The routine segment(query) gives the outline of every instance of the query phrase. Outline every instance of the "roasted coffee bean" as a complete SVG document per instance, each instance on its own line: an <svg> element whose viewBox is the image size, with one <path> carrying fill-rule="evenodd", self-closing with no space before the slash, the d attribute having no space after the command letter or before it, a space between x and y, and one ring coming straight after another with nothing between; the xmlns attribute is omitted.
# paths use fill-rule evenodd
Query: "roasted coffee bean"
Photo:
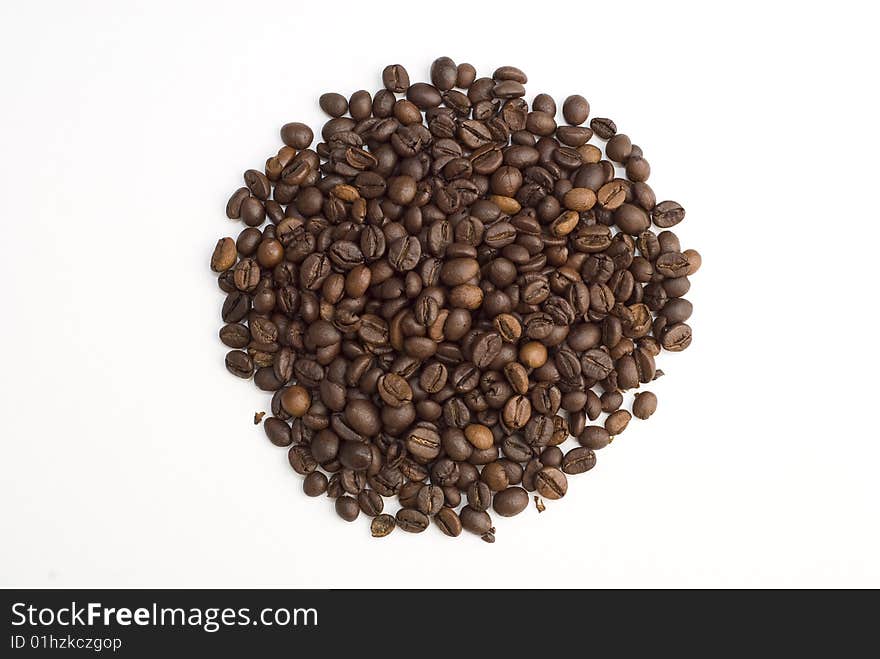
<svg viewBox="0 0 880 659"><path fill-rule="evenodd" d="M492 527L491 517L484 511L478 511L468 506L464 506L459 515L462 528L470 532L478 535L482 535L489 532Z"/></svg>
<svg viewBox="0 0 880 659"><path fill-rule="evenodd" d="M598 450L608 445L611 441L610 433L604 428L600 426L587 426L578 438L582 446L594 450Z"/></svg>
<svg viewBox="0 0 880 659"><path fill-rule="evenodd" d="M396 525L404 531L412 533L419 533L425 530L429 524L429 519L425 514L418 510L413 509L401 508L396 515Z"/></svg>
<svg viewBox="0 0 880 659"><path fill-rule="evenodd" d="M385 403L393 407L397 408L411 401L413 396L411 387L403 377L394 373L389 373L382 376L377 383L377 388L380 396Z"/></svg>
<svg viewBox="0 0 880 659"><path fill-rule="evenodd" d="M594 452L590 448L584 447L578 447L572 449L563 457L561 467L564 473L571 475L583 473L593 468L596 462L596 457Z"/></svg>
<svg viewBox="0 0 880 659"><path fill-rule="evenodd" d="M563 497L567 491L567 479L564 473L559 469L555 467L545 467L535 474L535 485L537 490L540 495L547 499L558 499Z"/></svg>
<svg viewBox="0 0 880 659"><path fill-rule="evenodd" d="M338 515L344 520L348 522L352 522L359 516L360 510L357 500L353 497L345 495L336 499L335 504L335 509Z"/></svg>
<svg viewBox="0 0 880 659"><path fill-rule="evenodd" d="M371 517L375 517L381 514L384 506L383 498L376 492L368 489L364 489L358 494L357 499L360 509L363 513Z"/></svg>
<svg viewBox="0 0 880 659"><path fill-rule="evenodd" d="M404 93L410 85L410 78L405 68L399 64L393 64L386 66L382 73L382 78L385 88L392 92L399 93Z"/></svg>
<svg viewBox="0 0 880 659"><path fill-rule="evenodd" d="M515 395L506 403L503 409L502 416L505 425L509 428L515 430L524 427L530 419L532 410L530 400L523 395Z"/></svg>
<svg viewBox="0 0 880 659"><path fill-rule="evenodd" d="M625 410L617 410L609 415L606 420L604 425L609 434L613 436L620 434L625 430L631 418L631 414Z"/></svg>
<svg viewBox="0 0 880 659"><path fill-rule="evenodd" d="M633 415L640 419L648 419L656 411L657 405L657 398L654 393L646 391L636 394L633 404Z"/></svg>
<svg viewBox="0 0 880 659"><path fill-rule="evenodd" d="M346 98L340 94L336 93L325 93L320 96L319 100L319 104L322 110L332 117L342 117L348 110L348 102Z"/></svg>
<svg viewBox="0 0 880 659"><path fill-rule="evenodd" d="M388 514L381 514L374 518L371 524L371 533L372 537L384 537L390 534L394 529L396 525L395 518Z"/></svg>
<svg viewBox="0 0 880 659"><path fill-rule="evenodd" d="M284 421L275 417L271 417L265 421L263 428L266 434L269 439L274 445L282 447L290 445L292 441L291 437L290 426Z"/></svg>
<svg viewBox="0 0 880 659"><path fill-rule="evenodd" d="M685 323L679 323L666 326L662 334L661 340L661 344L663 348L672 352L677 352L685 350L690 344L692 339L691 328Z"/></svg>
<svg viewBox="0 0 880 659"><path fill-rule="evenodd" d="M503 517L511 517L516 515L525 510L529 503L529 496L526 490L520 487L510 487L494 495L493 508L497 514Z"/></svg>
<svg viewBox="0 0 880 659"><path fill-rule="evenodd" d="M616 124L613 120L606 118L595 118L591 120L590 126L594 133L594 134L603 139L608 140L612 138L616 134L617 130Z"/></svg>
<svg viewBox="0 0 880 659"><path fill-rule="evenodd" d="M577 126L585 122L589 115L590 110L590 106L588 102L583 96L577 95L573 95L566 98L563 107L563 115L566 121L573 126Z"/></svg>
<svg viewBox="0 0 880 659"><path fill-rule="evenodd" d="M229 219L239 219L241 216L241 208L244 201L246 199L250 196L250 190L246 187L242 187L235 191L231 196L227 203L226 210L226 214Z"/></svg>
<svg viewBox="0 0 880 659"><path fill-rule="evenodd" d="M317 468L317 464L312 455L309 447L301 444L295 444L289 449L288 456L289 462L292 468L298 473L304 475L313 472Z"/></svg>
<svg viewBox="0 0 880 659"><path fill-rule="evenodd" d="M235 265L237 258L237 252L235 242L232 238L228 238L219 239L211 258L211 269L217 272L223 272L230 269Z"/></svg>
<svg viewBox="0 0 880 659"><path fill-rule="evenodd" d="M456 537L460 535L462 530L462 523L457 513L451 508L442 508L434 518L435 523L445 535L452 537Z"/></svg>
<svg viewBox="0 0 880 659"><path fill-rule="evenodd" d="M311 143L314 137L312 130L306 125L301 123L293 122L284 125L281 129L281 140L288 146L297 149L306 149Z"/></svg>
<svg viewBox="0 0 880 659"><path fill-rule="evenodd" d="M249 378L253 375L254 369L254 365L250 356L245 352L238 350L234 350L227 353L225 362L227 370L238 377L245 379Z"/></svg>
<svg viewBox="0 0 880 659"><path fill-rule="evenodd" d="M327 492L328 486L328 481L327 477L323 472L317 471L313 471L305 476L303 483L303 490L306 495L312 497L320 496Z"/></svg>

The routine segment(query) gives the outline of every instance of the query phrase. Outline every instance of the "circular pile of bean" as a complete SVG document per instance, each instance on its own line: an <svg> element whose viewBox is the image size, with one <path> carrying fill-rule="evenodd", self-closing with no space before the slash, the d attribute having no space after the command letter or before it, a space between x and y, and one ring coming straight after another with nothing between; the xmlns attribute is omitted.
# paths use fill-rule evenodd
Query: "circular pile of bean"
<svg viewBox="0 0 880 659"><path fill-rule="evenodd" d="M643 151L608 118L589 118L590 105L582 95L568 96L560 109L547 93L525 102L525 72L503 65L489 77L477 77L474 67L442 56L431 65L430 83L412 83L403 65L388 65L382 73L383 90L322 94L319 105L329 116L318 141L307 124L289 122L280 129L283 145L262 170L250 169L227 204L226 215L247 225L237 237L219 240L210 261L225 295L220 338L227 347L226 369L274 395L264 429L271 442L285 448L307 496L332 496L338 516L352 522L362 513L372 518L371 534L384 537L395 528L420 533L433 521L447 536L469 531L492 543L495 531L490 513L513 517L529 506L531 491L546 500L565 496L569 477L594 468L596 453L626 429L633 416L645 420L656 410L657 396L640 388L662 374L654 365L661 350L682 351L691 343L689 277L701 266L698 252L683 248L671 229L686 213L676 201L656 201ZM383 512L385 497L398 497L396 516ZM624 393L636 389L630 412L624 408Z"/></svg>

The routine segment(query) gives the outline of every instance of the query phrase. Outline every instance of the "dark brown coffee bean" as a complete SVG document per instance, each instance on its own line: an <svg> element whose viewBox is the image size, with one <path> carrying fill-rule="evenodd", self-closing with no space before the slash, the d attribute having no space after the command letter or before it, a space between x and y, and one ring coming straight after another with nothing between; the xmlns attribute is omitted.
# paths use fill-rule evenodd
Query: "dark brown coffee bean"
<svg viewBox="0 0 880 659"><path fill-rule="evenodd" d="M301 123L293 122L284 125L281 129L281 139L286 145L296 149L307 149L311 143L314 137L312 130L306 125Z"/></svg>
<svg viewBox="0 0 880 659"><path fill-rule="evenodd" d="M319 100L319 104L322 110L332 117L342 117L348 110L348 102L346 98L340 94L336 93L325 93L320 96Z"/></svg>
<svg viewBox="0 0 880 659"><path fill-rule="evenodd" d="M633 415L640 419L648 419L656 411L657 405L657 398L654 393L646 391L636 394L633 404Z"/></svg>
<svg viewBox="0 0 880 659"><path fill-rule="evenodd" d="M360 510L357 500L353 497L345 495L336 499L335 504L335 509L338 515L344 520L348 522L352 522L359 516Z"/></svg>
<svg viewBox="0 0 880 659"><path fill-rule="evenodd" d="M600 426L587 426L578 439L582 446L594 450L598 450L608 445L611 441L611 437L607 430Z"/></svg>
<svg viewBox="0 0 880 659"><path fill-rule="evenodd" d="M328 480L326 475L319 471L314 471L308 474L307 474L303 482L303 490L306 495L312 497L320 496L327 492L328 486Z"/></svg>
<svg viewBox="0 0 880 659"><path fill-rule="evenodd" d="M290 430L290 426L284 421L275 417L271 417L265 421L263 428L266 434L269 439L274 445L282 447L291 445L292 440Z"/></svg>
<svg viewBox="0 0 880 659"><path fill-rule="evenodd" d="M591 128L597 136L608 141L616 134L617 130L616 124L610 119L606 118L593 118L590 123Z"/></svg>
<svg viewBox="0 0 880 659"><path fill-rule="evenodd" d="M360 509L363 513L371 517L375 517L381 514L384 506L383 498L376 492L368 489L364 489L358 494L357 499Z"/></svg>
<svg viewBox="0 0 880 659"><path fill-rule="evenodd" d="M617 410L608 416L604 425L609 434L613 436L620 434L625 430L631 418L631 414L625 410Z"/></svg>
<svg viewBox="0 0 880 659"><path fill-rule="evenodd" d="M526 74L519 68L507 65L496 69L492 77L495 80L510 80L515 81L521 84L525 84L528 80Z"/></svg>
<svg viewBox="0 0 880 659"><path fill-rule="evenodd" d="M250 356L245 352L238 350L234 350L227 353L225 362L227 370L238 377L245 379L249 378L253 375L254 369L254 365Z"/></svg>
<svg viewBox="0 0 880 659"><path fill-rule="evenodd" d="M429 484L422 487L419 492L416 498L416 505L419 511L430 516L437 514L443 506L445 500L442 488L438 486Z"/></svg>
<svg viewBox="0 0 880 659"><path fill-rule="evenodd" d="M561 467L564 473L571 475L583 473L593 468L596 463L596 457L594 452L590 448L584 447L576 447L567 452L563 458Z"/></svg>
<svg viewBox="0 0 880 659"><path fill-rule="evenodd" d="M399 64L393 64L386 66L382 73L382 78L385 88L392 92L399 93L404 93L410 85L410 78L405 68Z"/></svg>
<svg viewBox="0 0 880 659"><path fill-rule="evenodd" d="M481 535L488 533L492 526L491 518L487 512L483 511L478 511L468 506L464 506L459 516L462 528L474 534Z"/></svg>
<svg viewBox="0 0 880 659"><path fill-rule="evenodd" d="M239 219L241 216L241 208L244 201L246 199L250 196L250 192L247 187L242 187L235 191L227 202L226 210L226 214L229 219Z"/></svg>
<svg viewBox="0 0 880 659"><path fill-rule="evenodd" d="M494 495L493 507L496 513L503 517L511 517L517 515L528 507L529 501L529 496L526 490L520 487L510 487Z"/></svg>
<svg viewBox="0 0 880 659"><path fill-rule="evenodd" d="M451 537L456 537L460 535L462 530L462 524L457 513L451 508L442 508L433 519L444 534Z"/></svg>
<svg viewBox="0 0 880 659"><path fill-rule="evenodd" d="M502 416L505 425L513 430L523 428L528 422L531 416L531 404L528 398L523 395L515 395L504 405Z"/></svg>
<svg viewBox="0 0 880 659"><path fill-rule="evenodd" d="M395 518L387 514L381 514L374 518L371 524L371 533L372 537L384 537L390 534L394 529L396 525Z"/></svg>
<svg viewBox="0 0 880 659"><path fill-rule="evenodd" d="M535 474L535 483L538 493L546 499L558 499L563 497L567 491L567 479L564 473L559 469L555 467L545 467Z"/></svg>
<svg viewBox="0 0 880 659"><path fill-rule="evenodd" d="M314 459L308 446L299 444L294 444L288 452L288 458L291 466L298 474L305 475L314 471L317 467L317 463Z"/></svg>
<svg viewBox="0 0 880 659"><path fill-rule="evenodd" d="M429 525L429 520L427 516L418 510L413 509L401 508L396 515L396 525L404 531L412 533L419 533L424 531Z"/></svg>
<svg viewBox="0 0 880 659"><path fill-rule="evenodd" d="M394 373L389 373L382 376L378 382L378 391L380 396L385 403L393 407L398 408L412 400L412 389L406 380L402 377Z"/></svg>
<svg viewBox="0 0 880 659"><path fill-rule="evenodd" d="M563 105L563 115L566 121L573 126L577 126L585 122L589 115L590 109L590 105L584 97L579 95L568 96Z"/></svg>

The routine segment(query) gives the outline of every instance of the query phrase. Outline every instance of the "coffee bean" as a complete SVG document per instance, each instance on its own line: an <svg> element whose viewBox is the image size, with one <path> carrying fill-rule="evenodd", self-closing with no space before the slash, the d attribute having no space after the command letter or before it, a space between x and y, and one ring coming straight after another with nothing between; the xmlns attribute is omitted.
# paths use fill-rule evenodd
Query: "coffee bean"
<svg viewBox="0 0 880 659"><path fill-rule="evenodd" d="M230 269L235 265L237 258L237 253L235 243L232 239L227 237L219 240L212 255L211 262L211 269L217 272L223 272Z"/></svg>
<svg viewBox="0 0 880 659"><path fill-rule="evenodd" d="M547 499L558 499L563 497L567 491L567 479L564 473L559 469L555 467L545 467L535 474L535 482L536 488L540 495Z"/></svg>
<svg viewBox="0 0 880 659"><path fill-rule="evenodd" d="M437 88L426 83L415 83L406 89L406 98L423 110L438 106L443 101Z"/></svg>
<svg viewBox="0 0 880 659"><path fill-rule="evenodd" d="M526 74L520 69L514 66L506 65L496 69L492 77L495 80L505 80L514 81L524 85L528 80Z"/></svg>
<svg viewBox="0 0 880 659"><path fill-rule="evenodd" d="M657 406L657 398L654 393L646 391L636 394L633 404L633 415L640 419L647 419L655 413Z"/></svg>
<svg viewBox="0 0 880 659"><path fill-rule="evenodd" d="M588 102L583 96L577 95L571 95L565 99L563 106L563 115L566 121L573 126L577 126L585 122L589 115L590 110L590 106Z"/></svg>
<svg viewBox="0 0 880 659"><path fill-rule="evenodd" d="M303 482L303 490L306 495L312 497L320 496L327 492L328 484L328 480L326 475L319 471L314 471L308 474L307 474Z"/></svg>
<svg viewBox="0 0 880 659"><path fill-rule="evenodd" d="M290 445L292 441L291 436L290 427L285 421L271 416L264 424L264 430L268 438L274 445L282 447Z"/></svg>
<svg viewBox="0 0 880 659"><path fill-rule="evenodd" d="M519 353L519 360L526 366L532 368L537 368L544 365L547 360L547 351L546 346L537 341L531 341L521 346Z"/></svg>
<svg viewBox="0 0 880 659"><path fill-rule="evenodd" d="M587 426L578 439L582 446L594 450L598 450L608 445L611 441L611 437L608 431L604 428L600 426Z"/></svg>
<svg viewBox="0 0 880 659"><path fill-rule="evenodd" d="M235 191L231 196L227 203L226 210L226 214L229 219L239 219L241 216L241 207L245 199L247 199L250 195L250 190L246 187L242 187Z"/></svg>
<svg viewBox="0 0 880 659"><path fill-rule="evenodd" d="M472 533L479 535L487 533L492 527L491 518L487 512L483 511L478 511L467 505L462 508L459 515L462 528Z"/></svg>
<svg viewBox="0 0 880 659"><path fill-rule="evenodd" d="M292 468L298 473L304 475L313 472L317 468L317 464L312 455L308 447L300 444L296 444L290 447L288 454L289 462Z"/></svg>
<svg viewBox="0 0 880 659"><path fill-rule="evenodd" d="M451 508L442 508L433 519L444 534L451 537L456 537L460 535L462 530L462 524L457 513Z"/></svg>
<svg viewBox="0 0 880 659"><path fill-rule="evenodd" d="M294 417L303 417L308 410L311 403L311 396L306 388L298 385L293 385L282 392L281 403L286 412Z"/></svg>
<svg viewBox="0 0 880 659"><path fill-rule="evenodd" d="M281 129L281 140L288 146L297 149L306 149L311 143L314 137L312 130L307 125L296 122L292 122L284 125Z"/></svg>
<svg viewBox="0 0 880 659"><path fill-rule="evenodd" d="M418 510L402 508L396 513L396 525L404 531L412 533L419 533L425 530L429 524L429 520L426 515Z"/></svg>
<svg viewBox="0 0 880 659"><path fill-rule="evenodd" d="M247 327L238 323L230 323L221 328L219 335L222 342L230 348L244 349L249 345L251 338Z"/></svg>
<svg viewBox="0 0 880 659"><path fill-rule="evenodd" d="M385 88L392 92L398 93L402 93L406 91L410 84L410 78L405 68L400 63L386 66L382 73L382 78Z"/></svg>
<svg viewBox="0 0 880 659"><path fill-rule="evenodd" d="M631 419L631 414L625 410L617 410L608 416L605 422L605 428L611 436L616 436L623 432Z"/></svg>
<svg viewBox="0 0 880 659"><path fill-rule="evenodd" d="M531 415L531 404L528 398L523 395L515 395L508 400L503 409L502 417L506 426L514 430L524 427L528 421Z"/></svg>
<svg viewBox="0 0 880 659"><path fill-rule="evenodd" d="M597 136L608 141L616 134L617 130L616 124L611 119L605 118L595 118L591 120L590 127Z"/></svg>
<svg viewBox="0 0 880 659"><path fill-rule="evenodd" d="M381 514L384 506L383 498L373 490L365 489L358 494L357 499L360 509L363 513L371 517L375 517Z"/></svg>
<svg viewBox="0 0 880 659"><path fill-rule="evenodd" d="M256 227L260 225L264 222L266 215L265 205L260 200L255 197L247 197L241 202L240 209L240 215L242 220L250 227Z"/></svg>
<svg viewBox="0 0 880 659"><path fill-rule="evenodd" d="M471 424L465 427L464 432L466 438L473 447L479 450L483 450L491 448L494 443L494 438L490 429L484 425L476 424Z"/></svg>
<svg viewBox="0 0 880 659"><path fill-rule="evenodd" d="M332 117L342 117L348 110L348 102L346 98L340 94L336 93L325 93L320 96L319 100L319 104L322 110Z"/></svg>
<svg viewBox="0 0 880 659"><path fill-rule="evenodd" d="M692 338L691 329L686 323L677 323L666 327L662 334L661 343L663 348L672 352L677 352L685 350L690 345Z"/></svg>
<svg viewBox="0 0 880 659"><path fill-rule="evenodd" d="M596 457L594 452L590 448L584 447L578 447L572 449L565 454L562 461L561 467L564 473L571 475L583 473L593 468L596 462Z"/></svg>
<svg viewBox="0 0 880 659"><path fill-rule="evenodd" d="M411 387L404 378L394 373L389 373L384 375L379 379L377 388L380 396L385 403L393 407L397 408L411 401L413 396Z"/></svg>
<svg viewBox="0 0 880 659"><path fill-rule="evenodd" d="M356 471L360 471L368 468L372 461L372 452L369 445L364 442L358 441L348 440L343 442L339 450L339 460L341 465L346 468Z"/></svg>
<svg viewBox="0 0 880 659"><path fill-rule="evenodd" d="M507 488L510 483L510 476L503 462L494 459L497 454L496 450L486 452L486 460L480 461L486 463L483 469L480 473L479 477L494 493ZM475 457L473 454L469 460L475 461Z"/></svg>
<svg viewBox="0 0 880 659"><path fill-rule="evenodd" d="M348 522L352 522L359 516L360 510L357 500L353 497L346 495L336 499L335 504L335 509L338 515L344 520Z"/></svg>
<svg viewBox="0 0 880 659"><path fill-rule="evenodd" d="M429 516L437 514L444 505L445 498L442 488L438 486L429 484L422 487L419 492L416 498L416 505L419 511Z"/></svg>
<svg viewBox="0 0 880 659"><path fill-rule="evenodd" d="M432 83L437 89L445 91L453 88L456 84L458 76L458 68L453 60L448 57L440 57L433 62L430 69L430 75Z"/></svg>
<svg viewBox="0 0 880 659"><path fill-rule="evenodd" d="M238 350L233 350L226 354L226 367L229 372L238 377L245 379L249 378L253 375L254 365L250 356L245 352Z"/></svg>
<svg viewBox="0 0 880 659"><path fill-rule="evenodd" d="M395 518L388 514L381 514L374 518L371 523L371 533L372 537L384 537L390 534L394 529L396 525Z"/></svg>
<svg viewBox="0 0 880 659"><path fill-rule="evenodd" d="M632 155L626 160L626 174L629 179L635 182L642 182L647 180L650 175L650 166L647 160L643 157Z"/></svg>
<svg viewBox="0 0 880 659"><path fill-rule="evenodd" d="M510 487L494 495L493 507L496 513L503 517L511 517L516 515L523 511L528 506L529 500L529 496L526 490L520 487Z"/></svg>
<svg viewBox="0 0 880 659"><path fill-rule="evenodd" d="M440 453L441 444L440 437L436 430L428 426L415 426L409 433L406 439L406 447L411 454L422 460L431 460L437 457Z"/></svg>

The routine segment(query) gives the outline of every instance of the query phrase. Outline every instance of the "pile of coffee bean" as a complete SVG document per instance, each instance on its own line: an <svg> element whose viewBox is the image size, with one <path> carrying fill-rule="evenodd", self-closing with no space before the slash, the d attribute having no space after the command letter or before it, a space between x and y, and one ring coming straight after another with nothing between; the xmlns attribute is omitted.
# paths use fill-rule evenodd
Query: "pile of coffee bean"
<svg viewBox="0 0 880 659"><path fill-rule="evenodd" d="M322 94L318 104L330 116L317 140L308 125L288 122L280 131L283 146L259 170L250 168L226 207L226 215L247 225L236 238L221 238L210 261L225 295L220 338L227 347L226 369L274 395L264 429L271 442L284 448L308 495L333 497L338 515L348 522L367 514L373 536L385 536L395 528L420 533L433 521L447 536L469 531L492 543L495 531L489 511L506 518L526 509L532 491L551 501L565 496L569 477L593 469L597 452L625 431L632 418L648 419L657 408L657 396L641 388L663 373L654 366L660 350L681 351L691 344L689 278L701 266L698 252L683 248L672 228L685 218L685 209L675 201L658 201L647 182L651 169L641 149L608 118L590 118L590 105L582 95L568 95L561 107L546 93L524 101L526 74L514 66L501 66L489 77L478 77L473 66L441 57L430 66L430 82L411 82L406 68L396 63L382 70L383 90ZM384 497L396 497L401 505L394 516L384 513ZM639 389L627 411L624 394Z"/></svg>

